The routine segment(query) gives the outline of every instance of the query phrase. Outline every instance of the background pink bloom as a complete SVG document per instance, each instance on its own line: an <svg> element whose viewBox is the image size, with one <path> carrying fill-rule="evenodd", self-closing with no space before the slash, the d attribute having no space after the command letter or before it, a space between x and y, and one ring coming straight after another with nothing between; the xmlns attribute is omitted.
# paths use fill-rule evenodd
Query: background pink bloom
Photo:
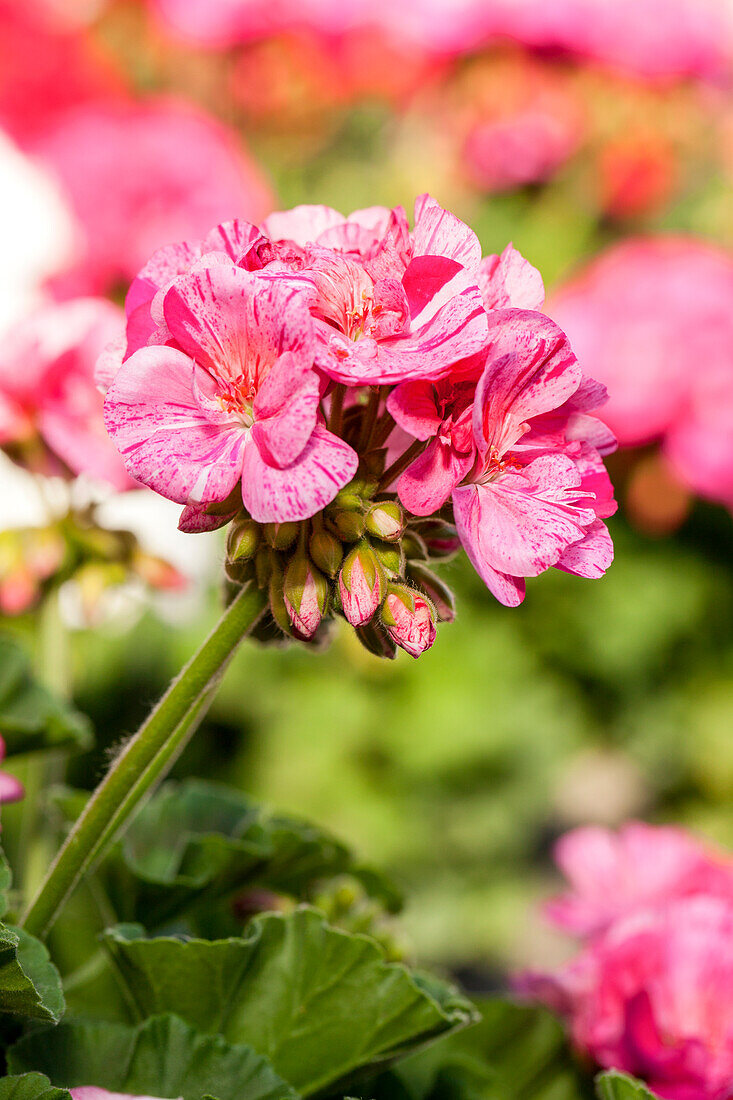
<svg viewBox="0 0 733 1100"><path fill-rule="evenodd" d="M671 901L665 907L642 910L617 922L557 974L528 976L519 983L524 992L551 1005L568 1019L575 1044L603 1067L622 1069L645 1080L656 1094L675 1100L727 1100L733 1090L733 910L732 900L701 894Z"/></svg>
<svg viewBox="0 0 733 1100"><path fill-rule="evenodd" d="M7 802L12 802L20 800L24 795L24 789L21 783L14 777L4 772L0 772L0 804ZM0 763L5 757L6 749L4 740L0 736Z"/></svg>
<svg viewBox="0 0 733 1100"><path fill-rule="evenodd" d="M727 898L733 906L733 859L712 849L683 829L669 826L651 826L641 822L630 822L616 832L597 826L579 828L564 835L555 847L555 861L570 883L571 890L547 905L546 912L552 921L572 934L591 936L603 931L615 921L642 908L699 892Z"/></svg>
<svg viewBox="0 0 733 1100"><path fill-rule="evenodd" d="M0 446L14 449L21 459L44 472L58 472L66 467L75 474L84 474L107 481L119 490L132 486L118 455L105 431L102 416L102 400L94 380L96 360L108 343L119 335L123 318L117 307L102 299L84 298L42 307L6 334L0 347ZM38 436L45 446L41 451L33 444Z"/></svg>
<svg viewBox="0 0 733 1100"><path fill-rule="evenodd" d="M137 1094L122 1094L113 1092L94 1086L80 1086L69 1090L73 1100L159 1100L159 1098L145 1096L141 1096Z"/></svg>
<svg viewBox="0 0 733 1100"><path fill-rule="evenodd" d="M680 237L630 240L612 248L554 296L549 310L568 334L586 369L607 385L611 398L602 413L622 445L641 445L659 438L673 470L696 492L733 506L733 257L712 245Z"/></svg>
<svg viewBox="0 0 733 1100"><path fill-rule="evenodd" d="M121 281L128 282L160 246L189 237L203 236L211 226L237 212L256 221L271 204L271 195L260 173L228 130L197 107L171 99L159 99L137 104L100 104L83 106L68 112L38 139L34 152L52 169L64 189L83 233L83 245L76 269L57 287L65 292L99 292Z"/></svg>

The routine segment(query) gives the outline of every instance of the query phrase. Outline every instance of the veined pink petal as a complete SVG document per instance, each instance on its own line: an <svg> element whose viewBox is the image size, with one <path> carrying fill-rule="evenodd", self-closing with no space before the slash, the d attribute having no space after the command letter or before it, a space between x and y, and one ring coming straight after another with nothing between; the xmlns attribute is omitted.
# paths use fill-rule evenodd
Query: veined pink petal
<svg viewBox="0 0 733 1100"><path fill-rule="evenodd" d="M179 518L178 529L185 533L205 533L219 529L229 523L235 517L237 509L227 512L210 512L207 504L193 504L185 506Z"/></svg>
<svg viewBox="0 0 733 1100"><path fill-rule="evenodd" d="M541 274L510 243L500 255L490 255L481 261L478 274L478 284L481 291L485 306L488 310L507 308L514 308L539 311L544 304L545 292Z"/></svg>
<svg viewBox="0 0 733 1100"><path fill-rule="evenodd" d="M209 252L223 252L233 261L237 263L256 240L261 237L260 230L254 225L242 219L236 219L219 224L204 239L201 250L203 255Z"/></svg>
<svg viewBox="0 0 733 1100"><path fill-rule="evenodd" d="M444 209L429 195L425 194L417 198L415 205L413 238L415 256L440 256L455 260L470 271L476 271L481 261L481 245L475 233L463 222L450 212Z"/></svg>
<svg viewBox="0 0 733 1100"><path fill-rule="evenodd" d="M179 350L163 346L152 346L139 350L123 365L108 392L105 404L105 422L131 476L172 500L183 504L225 500L236 484L241 474L245 431L242 425L223 411L216 420L203 411L194 394L194 372L203 370Z"/></svg>
<svg viewBox="0 0 733 1100"><path fill-rule="evenodd" d="M516 607L522 603L525 593L525 582L523 577L511 576L492 567L488 561L484 552L481 533L482 517L480 487L476 485L466 485L454 489L452 496L454 508L454 514L457 531L462 544L473 567L498 601L509 607Z"/></svg>
<svg viewBox="0 0 733 1100"><path fill-rule="evenodd" d="M424 441L437 433L442 419L437 409L435 391L431 382L421 380L404 382L390 392L387 399L387 408L398 425L416 439Z"/></svg>
<svg viewBox="0 0 733 1100"><path fill-rule="evenodd" d="M571 574L590 579L599 579L611 565L614 555L613 543L606 526L599 518L588 528L584 537L566 548L556 564L556 568Z"/></svg>
<svg viewBox="0 0 733 1100"><path fill-rule="evenodd" d="M407 510L415 515L428 516L439 510L448 499L452 491L470 471L475 453L463 454L439 438L434 438L397 481L397 489L400 500Z"/></svg>
<svg viewBox="0 0 733 1100"><path fill-rule="evenodd" d="M205 258L188 273L177 280L165 296L164 310L167 323L178 344L201 365L221 378L237 383L244 379L251 380L256 391L275 360L285 351L299 351L313 345L312 323L306 307L299 293L273 279L265 279L227 263L211 262Z"/></svg>
<svg viewBox="0 0 733 1100"><path fill-rule="evenodd" d="M474 407L474 432L478 446L501 455L521 437L524 423L531 418L559 407L577 390L582 377L580 368L564 333L548 318L541 314L523 310L498 310L489 314L489 331L487 363L478 385Z"/></svg>
<svg viewBox="0 0 733 1100"><path fill-rule="evenodd" d="M255 422L252 428L252 437L268 463L282 468L291 465L298 457L308 442L317 421L320 385L318 376L307 359L286 351L266 376L254 401Z"/></svg>
<svg viewBox="0 0 733 1100"><path fill-rule="evenodd" d="M301 246L316 242L324 232L334 226L342 225L346 220L342 214L332 208L322 205L313 205L303 204L289 210L270 214L261 224L262 231L274 241L292 241Z"/></svg>
<svg viewBox="0 0 733 1100"><path fill-rule="evenodd" d="M261 523L293 521L310 518L332 501L339 490L353 478L358 465L358 457L355 451L342 440L318 424L313 431L305 448L293 464L282 469L267 464L253 440L249 441L244 450L242 477L242 495L244 504L253 519Z"/></svg>

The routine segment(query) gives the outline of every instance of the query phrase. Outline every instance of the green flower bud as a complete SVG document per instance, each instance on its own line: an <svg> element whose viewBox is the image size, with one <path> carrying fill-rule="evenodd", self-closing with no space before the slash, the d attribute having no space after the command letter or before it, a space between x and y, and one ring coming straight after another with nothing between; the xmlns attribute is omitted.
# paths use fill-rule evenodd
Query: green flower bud
<svg viewBox="0 0 733 1100"><path fill-rule="evenodd" d="M327 608L329 592L329 585L322 573L318 571L305 555L298 553L291 560L285 572L283 592L285 604L291 625L298 634L305 638L311 638L315 633Z"/></svg>
<svg viewBox="0 0 733 1100"><path fill-rule="evenodd" d="M370 508L366 517L366 529L369 533L386 542L395 542L399 540L404 530L404 520L402 510L399 504L393 500L375 502Z"/></svg>
<svg viewBox="0 0 733 1100"><path fill-rule="evenodd" d="M250 518L235 521L230 527L227 542L227 557L229 562L247 561L254 557L260 544L261 534L260 525Z"/></svg>
<svg viewBox="0 0 733 1100"><path fill-rule="evenodd" d="M365 519L361 512L346 510L348 511L336 511L326 514L326 524L329 530L342 541L353 542L361 538L365 530Z"/></svg>
<svg viewBox="0 0 733 1100"><path fill-rule="evenodd" d="M309 550L311 558L317 567L330 577L335 577L341 565L343 558L343 552L341 541L328 531L321 528L313 531L309 541Z"/></svg>
<svg viewBox="0 0 733 1100"><path fill-rule="evenodd" d="M273 549L280 550L287 550L293 545L299 535L300 523L293 521L288 521L281 523L273 523L265 524L263 529L265 538L268 543Z"/></svg>

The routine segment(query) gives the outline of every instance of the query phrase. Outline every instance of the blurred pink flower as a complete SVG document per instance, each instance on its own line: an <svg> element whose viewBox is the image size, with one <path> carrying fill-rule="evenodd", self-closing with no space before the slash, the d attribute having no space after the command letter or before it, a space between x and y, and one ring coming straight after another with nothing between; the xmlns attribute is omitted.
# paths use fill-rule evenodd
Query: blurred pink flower
<svg viewBox="0 0 733 1100"><path fill-rule="evenodd" d="M733 859L712 849L684 830L670 826L654 827L641 822L629 822L617 832L598 826L578 828L562 836L555 847L555 861L570 883L570 891L547 905L546 913L553 922L570 933L586 937L605 931L613 922L648 906L697 893L712 894L726 898L733 907Z"/></svg>
<svg viewBox="0 0 733 1100"><path fill-rule="evenodd" d="M21 783L14 777L6 773L0 771L0 804L10 802L14 802L23 798L25 792ZM0 763L4 760L6 751L5 742L0 735Z"/></svg>
<svg viewBox="0 0 733 1100"><path fill-rule="evenodd" d="M677 475L695 492L733 507L733 257L712 245L691 238L661 237L626 241L608 250L553 296L549 311L567 332L585 368L606 385L611 396L603 414L622 445L635 446L662 439L663 450Z"/></svg>
<svg viewBox="0 0 733 1100"><path fill-rule="evenodd" d="M558 973L525 975L518 983L520 991L551 1006L568 1020L575 1045L603 1067L620 1069L643 1079L655 1093L670 1100L728 1100L733 1092L733 902L703 893L674 900L659 908L642 909L614 923Z"/></svg>
<svg viewBox="0 0 733 1100"><path fill-rule="evenodd" d="M138 349L121 367L107 393L104 419L132 477L185 506L224 501L241 482L243 502L254 520L267 523L308 518L326 506L355 473L358 459L354 451L319 423L320 380L314 369L315 332L305 296L287 283L245 272L220 254L204 260L174 282L165 295L162 311L174 346L158 344Z"/></svg>
<svg viewBox="0 0 733 1100"><path fill-rule="evenodd" d="M119 490L131 487L118 454L105 432L102 417L102 400L94 381L96 360L107 344L119 335L123 322L122 311L104 299L83 298L62 303L43 306L5 334L0 351L0 446L10 452L13 458L39 472L85 474L108 482Z"/></svg>
<svg viewBox="0 0 733 1100"><path fill-rule="evenodd" d="M544 182L550 179L578 148L581 135L577 113L571 110L560 97L543 102L541 98L514 112L508 112L494 118L480 119L473 124L464 142L462 153L464 164L473 181L485 191L496 192Z"/></svg>
<svg viewBox="0 0 733 1100"><path fill-rule="evenodd" d="M178 240L205 234L210 226L238 212L257 220L271 205L271 193L255 165L225 126L188 103L171 99L158 99L136 104L91 104L69 111L39 137L33 150L58 178L81 228L84 244L75 269L55 285L60 293L101 292L133 277L156 249Z"/></svg>
<svg viewBox="0 0 733 1100"><path fill-rule="evenodd" d="M94 1086L80 1086L69 1090L71 1097L75 1100L159 1100L159 1098L144 1096L137 1094L124 1094L113 1092Z"/></svg>

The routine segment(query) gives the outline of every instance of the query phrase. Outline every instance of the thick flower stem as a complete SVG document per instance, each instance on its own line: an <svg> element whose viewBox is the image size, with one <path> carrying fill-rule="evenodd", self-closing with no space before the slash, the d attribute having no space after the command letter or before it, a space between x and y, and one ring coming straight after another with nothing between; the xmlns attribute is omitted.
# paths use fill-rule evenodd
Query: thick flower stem
<svg viewBox="0 0 733 1100"><path fill-rule="evenodd" d="M250 631L264 610L266 596L253 584L248 584L233 600L210 635L174 681L135 735L125 746L96 790L63 845L22 922L23 928L43 939L48 933L70 893L91 869L128 820L145 794L162 778L187 741L213 695L213 688L239 643Z"/></svg>

